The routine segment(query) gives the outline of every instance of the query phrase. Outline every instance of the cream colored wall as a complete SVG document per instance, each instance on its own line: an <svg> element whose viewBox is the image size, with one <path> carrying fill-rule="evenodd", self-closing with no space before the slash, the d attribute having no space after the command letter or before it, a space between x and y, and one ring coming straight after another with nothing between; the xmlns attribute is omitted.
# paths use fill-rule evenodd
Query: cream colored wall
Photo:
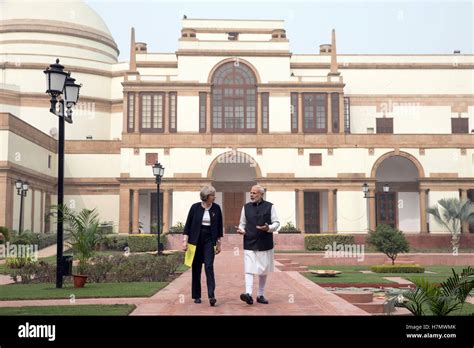
<svg viewBox="0 0 474 348"><path fill-rule="evenodd" d="M370 134L366 128L373 128L373 132L376 133L376 118L381 118L384 114L388 117L393 117L394 134L451 134L451 118L458 115L451 113L451 106L422 106L415 103L406 103L401 105L388 101L380 112L376 112L376 106L351 106L351 134Z"/></svg>
<svg viewBox="0 0 474 348"><path fill-rule="evenodd" d="M177 132L199 132L199 95L193 96L183 96L178 93L177 104Z"/></svg>
<svg viewBox="0 0 474 348"><path fill-rule="evenodd" d="M51 176L55 176L56 170L56 164L55 154L15 134L10 132L8 140L8 160L17 165L19 165L42 174ZM48 168L48 155L52 155L51 168Z"/></svg>
<svg viewBox="0 0 474 348"><path fill-rule="evenodd" d="M192 204L199 202L199 188L197 188L195 192L173 191L172 208L172 225L174 225L178 222L185 224L189 210Z"/></svg>
<svg viewBox="0 0 474 348"><path fill-rule="evenodd" d="M203 83L207 83L210 72L220 62L228 58L227 56L217 57L205 57L179 56L178 59L179 75L178 80L187 81L198 81ZM256 68L263 83L266 83L270 81L285 81L290 78L289 57L245 57L245 59L241 59L241 63L249 62Z"/></svg>
<svg viewBox="0 0 474 348"><path fill-rule="evenodd" d="M423 94L448 94L452 95L461 94L471 94L474 89L474 81L472 71L464 69L457 70L449 69L442 70L426 69L399 69L401 70L389 69L385 70L379 69L345 69L342 73L345 84L345 93L350 94L414 94L418 95Z"/></svg>
<svg viewBox="0 0 474 348"><path fill-rule="evenodd" d="M120 177L120 155L107 155L85 154L66 154L65 159L64 170L66 178L113 178Z"/></svg>
<svg viewBox="0 0 474 348"><path fill-rule="evenodd" d="M430 176L430 173L457 173L461 177L466 177L473 176L474 172L474 168L469 154L473 151L471 150L465 155L461 155L460 149L425 149L425 155L420 157L418 149L400 149L411 154L418 159L424 169L426 176Z"/></svg>
<svg viewBox="0 0 474 348"><path fill-rule="evenodd" d="M64 199L64 203L76 211L79 211L83 209L92 209L96 208L99 215L100 222L104 222L113 221L114 232L118 232L119 216L119 195L65 195ZM56 201L51 200L54 205Z"/></svg>
<svg viewBox="0 0 474 348"><path fill-rule="evenodd" d="M295 210L296 204L294 191L267 191L265 195L265 199L270 202L274 204L281 227L282 226L289 222L296 226L296 222Z"/></svg>
<svg viewBox="0 0 474 348"><path fill-rule="evenodd" d="M115 140L119 139L120 140L122 139L123 121L123 114L121 113L113 113L111 114L110 115L110 134L108 139Z"/></svg>
<svg viewBox="0 0 474 348"><path fill-rule="evenodd" d="M368 214L367 199L363 198L363 195L361 191L337 191L337 225L338 233L363 233L367 232L368 226Z"/></svg>
<svg viewBox="0 0 474 348"><path fill-rule="evenodd" d="M290 93L286 96L272 96L270 93L269 102L269 132L291 132L291 124L290 111L291 106Z"/></svg>
<svg viewBox="0 0 474 348"><path fill-rule="evenodd" d="M430 190L428 195L427 208L435 206L440 199L445 198L455 198L459 199L459 191L436 191ZM449 231L443 226L437 223L430 213L429 218L429 225L430 233L449 233Z"/></svg>
<svg viewBox="0 0 474 348"><path fill-rule="evenodd" d="M158 153L158 160L165 168L164 178L168 178L173 177L174 167L170 165L172 156L164 155L163 149L150 148L144 149L140 149L139 154L135 156L133 148L122 148L119 162L120 164L120 173L130 173L131 178L132 177L153 178L152 170L151 166L146 166L146 153ZM173 160L177 161L182 160L182 158L176 158ZM170 149L171 153L175 149ZM185 172L190 172L192 168Z"/></svg>
<svg viewBox="0 0 474 348"><path fill-rule="evenodd" d="M8 136L9 138L9 131L5 130L0 130L0 161L7 161L8 159L8 154L9 146L8 148L9 141Z"/></svg>

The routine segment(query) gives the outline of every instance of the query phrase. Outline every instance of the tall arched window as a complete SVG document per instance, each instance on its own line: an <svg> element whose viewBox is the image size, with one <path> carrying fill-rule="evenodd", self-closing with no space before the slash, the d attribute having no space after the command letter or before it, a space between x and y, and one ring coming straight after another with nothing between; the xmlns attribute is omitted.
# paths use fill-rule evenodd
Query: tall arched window
<svg viewBox="0 0 474 348"><path fill-rule="evenodd" d="M244 132L256 132L256 114L257 84L255 75L249 67L238 61L223 64L215 72L212 79L212 129L216 132L233 132L237 133Z"/></svg>

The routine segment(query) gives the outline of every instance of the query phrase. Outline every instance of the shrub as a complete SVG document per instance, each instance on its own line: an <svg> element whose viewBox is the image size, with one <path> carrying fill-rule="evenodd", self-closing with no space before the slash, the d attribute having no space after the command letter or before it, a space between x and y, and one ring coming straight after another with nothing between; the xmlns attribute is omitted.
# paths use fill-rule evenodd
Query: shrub
<svg viewBox="0 0 474 348"><path fill-rule="evenodd" d="M305 246L305 250L316 251L322 251L326 250L326 245L333 245L333 243L340 244L355 244L355 240L353 235L331 234L313 234L309 235L305 235L304 240Z"/></svg>
<svg viewBox="0 0 474 348"><path fill-rule="evenodd" d="M11 239L11 244L22 245L38 245L39 243L39 238L38 234L36 234L28 230L24 230L21 234L14 234Z"/></svg>
<svg viewBox="0 0 474 348"><path fill-rule="evenodd" d="M55 233L53 234L39 234L38 237L38 249L40 250L52 245L56 244L57 240L57 234ZM67 237L65 234L64 239L68 238Z"/></svg>
<svg viewBox="0 0 474 348"><path fill-rule="evenodd" d="M88 277L88 281L95 283L99 283L106 282L111 276L110 274L115 266L119 264L124 260L122 256L111 256L98 256L91 258L85 268L85 273Z"/></svg>
<svg viewBox="0 0 474 348"><path fill-rule="evenodd" d="M56 280L56 266L47 263L43 261L40 261L36 263L30 263L19 269L15 271L11 274L11 278L16 282L21 282L22 284L37 283L54 283Z"/></svg>
<svg viewBox="0 0 474 348"><path fill-rule="evenodd" d="M13 269L19 269L24 267L29 264L34 263L36 262L30 257L9 257L5 259L5 263L8 268Z"/></svg>
<svg viewBox="0 0 474 348"><path fill-rule="evenodd" d="M131 255L125 259L126 261L119 263L114 274L114 280L118 282L127 282L150 281L165 281L169 275L169 266L167 262L167 257L159 257L147 254L141 255Z"/></svg>
<svg viewBox="0 0 474 348"><path fill-rule="evenodd" d="M288 222L287 224L280 228L278 232L281 233L301 233L301 231L296 228L291 222Z"/></svg>
<svg viewBox="0 0 474 348"><path fill-rule="evenodd" d="M124 235L112 234L110 235L106 235L103 240L101 244L101 247L106 250L124 251L127 246L128 248L129 235Z"/></svg>
<svg viewBox="0 0 474 348"><path fill-rule="evenodd" d="M130 252L140 252L157 251L157 234L136 234L134 235L129 235L128 241ZM166 236L162 234L160 236L160 242L165 244L166 240Z"/></svg>
<svg viewBox="0 0 474 348"><path fill-rule="evenodd" d="M107 222L104 222L100 223L98 227L98 231L101 235L106 236L104 235L109 235L113 233L113 222L111 221Z"/></svg>
<svg viewBox="0 0 474 348"><path fill-rule="evenodd" d="M409 244L407 240L401 231L397 229L390 226L383 224L377 226L375 231L370 231L367 238L367 242L375 247L377 251L379 251L383 253L392 260L392 265L394 265L396 259L398 254L402 252L409 252Z"/></svg>
<svg viewBox="0 0 474 348"><path fill-rule="evenodd" d="M0 226L0 244L6 243L6 242L10 241L10 232L8 228L3 226Z"/></svg>
<svg viewBox="0 0 474 348"><path fill-rule="evenodd" d="M175 225L169 228L169 233L172 234L180 234L184 232L184 224L181 222L177 222Z"/></svg>
<svg viewBox="0 0 474 348"><path fill-rule="evenodd" d="M373 265L375 266L371 266L371 270L376 273L424 273L425 270L423 266L417 265Z"/></svg>

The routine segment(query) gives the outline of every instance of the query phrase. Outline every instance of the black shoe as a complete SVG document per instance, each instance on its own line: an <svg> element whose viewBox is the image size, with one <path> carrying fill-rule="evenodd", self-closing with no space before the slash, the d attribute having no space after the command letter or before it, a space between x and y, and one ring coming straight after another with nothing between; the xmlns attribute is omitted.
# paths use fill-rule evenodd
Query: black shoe
<svg viewBox="0 0 474 348"><path fill-rule="evenodd" d="M217 301L214 297L213 297L209 299L210 306L215 306L215 305Z"/></svg>
<svg viewBox="0 0 474 348"><path fill-rule="evenodd" d="M246 293L242 293L240 296L240 299L245 302L249 305L252 305L253 303L253 299L250 294Z"/></svg>
<svg viewBox="0 0 474 348"><path fill-rule="evenodd" d="M267 304L269 303L267 299L262 295L263 296L257 296L257 302L263 304Z"/></svg>
<svg viewBox="0 0 474 348"><path fill-rule="evenodd" d="M199 304L202 302L200 298L196 298L198 299L194 299L194 303Z"/></svg>

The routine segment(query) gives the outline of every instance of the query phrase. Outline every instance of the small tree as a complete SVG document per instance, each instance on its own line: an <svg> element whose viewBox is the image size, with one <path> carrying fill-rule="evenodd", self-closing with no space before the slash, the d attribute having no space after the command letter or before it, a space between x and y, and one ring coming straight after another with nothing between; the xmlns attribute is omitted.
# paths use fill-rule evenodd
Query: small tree
<svg viewBox="0 0 474 348"><path fill-rule="evenodd" d="M377 226L375 231L370 231L367 240L367 242L375 247L377 251L379 251L383 253L392 260L392 265L394 265L396 259L398 254L402 252L409 252L409 244L402 232L399 230L390 226L383 224Z"/></svg>
<svg viewBox="0 0 474 348"><path fill-rule="evenodd" d="M456 198L443 198L438 201L437 204L428 209L428 213L432 215L437 223L446 227L452 236L451 245L457 250L459 247L460 236L462 223L469 221L469 217L472 212L471 201L467 200L463 202Z"/></svg>

